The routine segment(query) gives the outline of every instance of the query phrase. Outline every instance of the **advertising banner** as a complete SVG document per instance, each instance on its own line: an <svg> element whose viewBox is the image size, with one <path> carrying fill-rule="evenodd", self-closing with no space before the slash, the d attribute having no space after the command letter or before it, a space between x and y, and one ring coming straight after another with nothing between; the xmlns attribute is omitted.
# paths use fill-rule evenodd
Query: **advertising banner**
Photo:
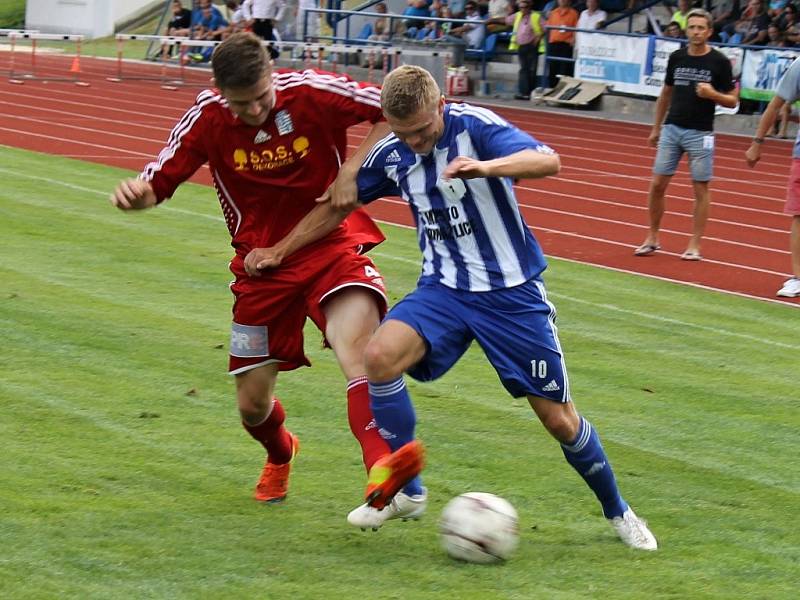
<svg viewBox="0 0 800 600"><path fill-rule="evenodd" d="M662 85L668 57L670 53L680 47L679 43L646 36L628 36L589 32L581 32L577 34L576 49L575 78L606 83L616 92L653 96L658 96Z"/></svg>
<svg viewBox="0 0 800 600"><path fill-rule="evenodd" d="M741 87L740 97L749 100L769 101L773 96L779 81L794 60L798 57L800 53L787 50L766 50L756 51L748 49L745 55L742 68Z"/></svg>

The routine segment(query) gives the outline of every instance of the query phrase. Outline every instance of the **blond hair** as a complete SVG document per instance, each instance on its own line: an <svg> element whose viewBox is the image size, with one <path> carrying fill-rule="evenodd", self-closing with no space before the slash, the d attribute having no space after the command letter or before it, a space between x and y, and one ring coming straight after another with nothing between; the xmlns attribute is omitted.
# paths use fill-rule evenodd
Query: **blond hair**
<svg viewBox="0 0 800 600"><path fill-rule="evenodd" d="M421 67L410 65L403 65L390 72L384 79L381 94L381 103L384 113L394 118L403 119L410 117L423 109L433 108L442 96L438 85L429 72Z"/></svg>
<svg viewBox="0 0 800 600"><path fill-rule="evenodd" d="M711 14L707 11L703 9L699 8L694 8L687 13L686 22L688 27L688 20L693 17L702 18L706 19L709 29L713 29L713 18Z"/></svg>

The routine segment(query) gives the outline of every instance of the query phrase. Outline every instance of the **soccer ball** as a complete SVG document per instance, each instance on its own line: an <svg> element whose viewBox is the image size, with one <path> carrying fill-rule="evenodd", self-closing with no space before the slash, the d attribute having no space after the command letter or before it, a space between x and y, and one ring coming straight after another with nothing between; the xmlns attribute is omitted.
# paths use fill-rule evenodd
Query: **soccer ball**
<svg viewBox="0 0 800 600"><path fill-rule="evenodd" d="M451 557L469 562L485 564L505 560L512 554L518 543L518 519L516 510L507 500L493 494L481 492L468 492L453 498L444 508L440 522L440 529L442 546Z"/></svg>

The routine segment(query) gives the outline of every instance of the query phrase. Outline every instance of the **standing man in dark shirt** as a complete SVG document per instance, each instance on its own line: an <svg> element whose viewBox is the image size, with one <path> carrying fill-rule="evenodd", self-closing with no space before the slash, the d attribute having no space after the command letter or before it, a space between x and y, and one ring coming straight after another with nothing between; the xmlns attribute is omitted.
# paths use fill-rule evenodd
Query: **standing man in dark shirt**
<svg viewBox="0 0 800 600"><path fill-rule="evenodd" d="M659 228L665 208L665 191L684 151L688 154L695 199L692 237L681 259L697 261L701 260L700 245L708 215L710 199L709 184L712 177L714 146L713 123L716 104L731 108L738 104L738 92L734 86L730 61L725 55L709 46L707 42L712 34L712 18L706 10L694 9L688 13L686 33L689 44L672 53L669 58L663 87L656 104L654 124L648 142L658 148L648 198L650 230L642 245L635 250L636 256L648 256L659 250Z"/></svg>
<svg viewBox="0 0 800 600"><path fill-rule="evenodd" d="M180 0L173 0L171 5L172 13L172 19L168 22L167 34L171 36L188 36L191 31L191 22L192 12L188 9L184 8Z"/></svg>

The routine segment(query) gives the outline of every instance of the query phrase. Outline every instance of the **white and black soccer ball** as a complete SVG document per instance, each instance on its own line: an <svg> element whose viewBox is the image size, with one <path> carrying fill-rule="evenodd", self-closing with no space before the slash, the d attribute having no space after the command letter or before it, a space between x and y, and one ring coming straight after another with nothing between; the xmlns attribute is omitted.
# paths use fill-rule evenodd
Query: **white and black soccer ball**
<svg viewBox="0 0 800 600"><path fill-rule="evenodd" d="M486 564L508 559L518 545L518 518L516 510L507 500L493 494L481 492L468 492L453 498L443 509L440 524L442 546L451 557L468 562Z"/></svg>

